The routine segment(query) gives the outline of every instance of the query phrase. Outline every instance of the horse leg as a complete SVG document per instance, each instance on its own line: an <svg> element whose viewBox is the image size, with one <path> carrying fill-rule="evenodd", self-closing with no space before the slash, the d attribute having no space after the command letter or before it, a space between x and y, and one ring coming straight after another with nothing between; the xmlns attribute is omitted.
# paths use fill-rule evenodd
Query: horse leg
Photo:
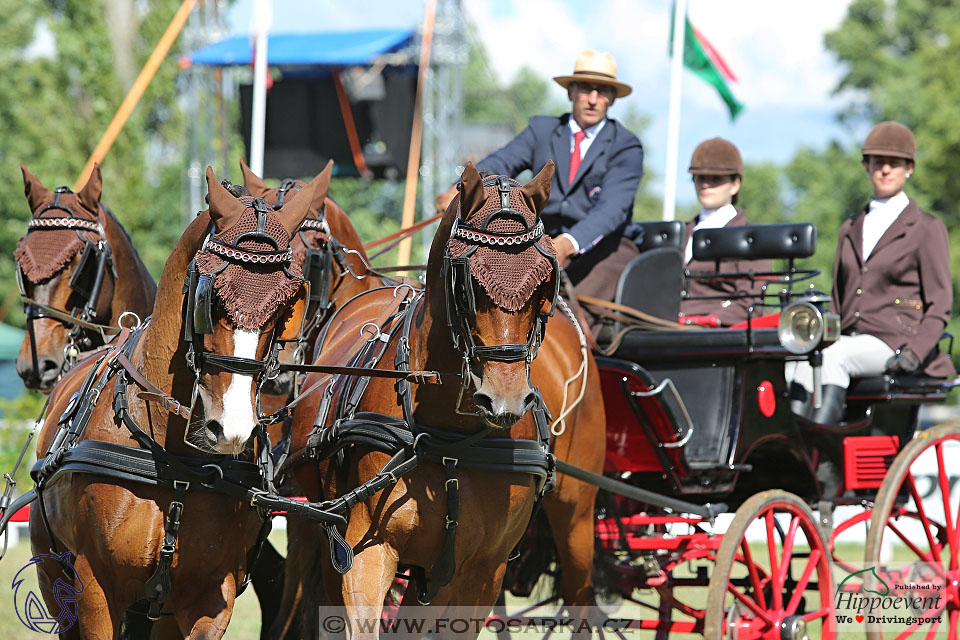
<svg viewBox="0 0 960 640"><path fill-rule="evenodd" d="M546 496L542 505L550 523L562 571L561 596L573 615L575 607L585 607L593 603L591 579L594 550L594 534L593 513L596 488L569 477L560 476L554 493Z"/></svg>
<svg viewBox="0 0 960 640"><path fill-rule="evenodd" d="M210 582L197 586L178 600L179 606L175 605L173 617L177 624L177 635L170 635L170 639L186 637L192 640L219 640L224 634L232 616L236 595L236 586L235 577L232 573L226 575L219 586ZM155 633L154 638L162 637ZM172 625L168 628L173 629Z"/></svg>
<svg viewBox="0 0 960 640"><path fill-rule="evenodd" d="M285 565L283 591L276 618L265 637L281 639L318 638L318 610L323 599L324 590L320 580L323 560L327 557L324 552L324 532L320 525L296 517L288 516L287 521L288 544Z"/></svg>
<svg viewBox="0 0 960 640"><path fill-rule="evenodd" d="M261 640L266 640L271 637L268 633L274 621L279 616L283 597L284 565L285 560L268 540L264 543L257 561L253 568L251 583L259 601L261 612Z"/></svg>
<svg viewBox="0 0 960 640"><path fill-rule="evenodd" d="M398 561L397 553L382 541L362 548L356 553L352 569L339 578L342 601L346 615L346 624L350 638L368 638L375 639L379 637L379 623L385 597L392 584L397 571ZM369 529L369 523L354 514L350 519L345 539L356 549ZM327 574L336 572L331 570Z"/></svg>
<svg viewBox="0 0 960 640"><path fill-rule="evenodd" d="M82 638L92 640L113 640L116 632L114 620L119 620L119 612L115 611L109 604L104 588L95 578L86 557L81 555L76 558L73 565L83 586L82 593L78 596L77 609L77 620L66 632L61 634L61 638ZM54 560L46 560L37 564L39 583L44 600L51 615L57 615L61 608L54 598L53 586L57 579L76 585L72 577L65 574Z"/></svg>

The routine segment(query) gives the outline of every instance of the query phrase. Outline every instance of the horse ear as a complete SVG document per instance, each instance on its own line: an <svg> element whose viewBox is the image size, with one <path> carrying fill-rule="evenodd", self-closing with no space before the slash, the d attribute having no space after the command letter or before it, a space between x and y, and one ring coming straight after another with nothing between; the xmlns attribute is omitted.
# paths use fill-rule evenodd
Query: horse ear
<svg viewBox="0 0 960 640"><path fill-rule="evenodd" d="M45 202L52 199L52 193L26 168L24 164L20 164L23 176L24 184L24 192L27 199L31 212L34 212Z"/></svg>
<svg viewBox="0 0 960 640"><path fill-rule="evenodd" d="M472 162L468 162L461 176L460 202L461 216L463 219L469 214L478 210L482 207L486 200L486 193L483 186L481 177Z"/></svg>
<svg viewBox="0 0 960 640"><path fill-rule="evenodd" d="M206 178L209 196L209 210L211 219L219 232L225 231L233 226L247 208L223 186L215 175L212 167L208 166L206 173Z"/></svg>
<svg viewBox="0 0 960 640"><path fill-rule="evenodd" d="M99 215L99 205L102 192L102 178L99 163L94 163L90 176L87 182L77 195L82 206L95 215Z"/></svg>
<svg viewBox="0 0 960 640"><path fill-rule="evenodd" d="M548 161L539 174L521 188L521 194L528 207L532 211L539 217L545 204L549 199L552 181L554 176L555 167L554 161Z"/></svg>
<svg viewBox="0 0 960 640"><path fill-rule="evenodd" d="M287 204L277 213L281 222L292 238L296 233L304 219L312 212L319 211L322 204L328 193L332 174L333 161L330 160L325 168L309 183Z"/></svg>
<svg viewBox="0 0 960 640"><path fill-rule="evenodd" d="M241 157L240 164L245 186L252 196L257 197L264 197L266 193L270 189L263 181L263 180L252 171Z"/></svg>

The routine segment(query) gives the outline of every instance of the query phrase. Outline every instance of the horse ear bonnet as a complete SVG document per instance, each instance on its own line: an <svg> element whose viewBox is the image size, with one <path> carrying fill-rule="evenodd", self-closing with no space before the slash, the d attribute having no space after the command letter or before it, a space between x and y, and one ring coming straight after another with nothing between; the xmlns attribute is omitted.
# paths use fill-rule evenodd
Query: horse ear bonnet
<svg viewBox="0 0 960 640"><path fill-rule="evenodd" d="M196 255L196 264L199 274L217 274L214 285L218 298L237 328L248 330L260 330L276 312L294 296L302 285L302 273L299 265L291 264L286 268L280 268L275 264L236 263L206 249L201 249ZM281 251L289 248L289 236L274 212L270 211L260 216L253 206L253 198L244 197L239 199L248 207L233 226L226 230L213 235L211 239L226 245L253 251Z"/></svg>
<svg viewBox="0 0 960 640"><path fill-rule="evenodd" d="M470 257L470 272L497 306L507 311L514 312L521 309L540 285L553 274L553 262L533 245L538 244L547 254L555 256L556 252L550 237L544 233L536 243L523 245L490 246L480 245ZM501 208L501 201L496 178L486 178L483 182L487 200L480 209L461 218L459 223L497 233L518 233L535 227L539 220L537 215L529 209L522 195L518 184L511 181L516 188L511 189L509 196L509 208L520 214L496 214ZM459 258L476 245L468 244L456 238L451 238L448 245L450 257Z"/></svg>

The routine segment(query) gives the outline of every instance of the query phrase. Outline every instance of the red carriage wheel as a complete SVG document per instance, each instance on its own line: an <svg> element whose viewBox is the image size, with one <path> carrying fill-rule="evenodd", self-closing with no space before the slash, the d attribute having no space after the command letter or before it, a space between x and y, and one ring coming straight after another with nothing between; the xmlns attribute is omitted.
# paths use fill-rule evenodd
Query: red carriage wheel
<svg viewBox="0 0 960 640"><path fill-rule="evenodd" d="M939 622L932 622L916 625L908 630L885 631L876 625L868 625L868 639L873 640L897 637L929 637L946 629L948 640L957 640L960 615L960 500L951 500L950 468L955 471L960 461L960 425L946 424L922 431L902 449L889 469L877 495L867 540L865 567L876 567L880 580L892 566L897 570L899 576L908 576L910 584L924 583L919 588L945 595L936 607L923 612L923 618L939 618ZM891 558L883 557L885 545L893 553Z"/></svg>
<svg viewBox="0 0 960 640"><path fill-rule="evenodd" d="M703 635L708 638L728 638L740 640L803 640L810 636L826 639L835 637L835 626L830 557L811 510L801 498L780 489L755 494L738 509L720 545L714 571L710 579Z"/></svg>

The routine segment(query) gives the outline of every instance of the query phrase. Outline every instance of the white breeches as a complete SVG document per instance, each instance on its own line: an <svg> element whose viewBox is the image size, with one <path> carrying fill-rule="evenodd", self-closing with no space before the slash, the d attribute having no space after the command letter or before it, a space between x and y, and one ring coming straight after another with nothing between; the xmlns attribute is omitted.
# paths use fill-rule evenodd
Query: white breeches
<svg viewBox="0 0 960 640"><path fill-rule="evenodd" d="M871 335L859 334L855 336L842 335L835 343L824 349L821 373L822 384L839 386L845 389L849 387L851 377L863 377L881 375L885 370L886 361L894 355L894 351L880 339ZM803 386L809 392L813 392L813 369L806 360L794 363L787 363L785 372L788 382L792 380Z"/></svg>

